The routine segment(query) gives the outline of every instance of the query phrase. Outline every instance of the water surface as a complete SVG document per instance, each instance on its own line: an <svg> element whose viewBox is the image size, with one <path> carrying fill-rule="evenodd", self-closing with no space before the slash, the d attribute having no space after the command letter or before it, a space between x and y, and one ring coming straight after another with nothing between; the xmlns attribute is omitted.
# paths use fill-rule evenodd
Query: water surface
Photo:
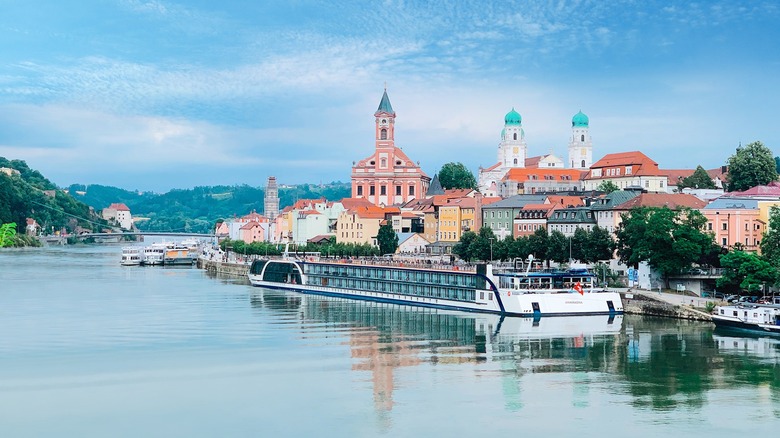
<svg viewBox="0 0 780 438"><path fill-rule="evenodd" d="M776 432L780 419L779 341L714 331L710 324L632 317L545 318L539 321L377 304L253 288L240 279L215 278L192 268L121 267L119 246L78 246L0 251L0 436L479 436L547 433L557 436L658 435L728 436Z"/></svg>

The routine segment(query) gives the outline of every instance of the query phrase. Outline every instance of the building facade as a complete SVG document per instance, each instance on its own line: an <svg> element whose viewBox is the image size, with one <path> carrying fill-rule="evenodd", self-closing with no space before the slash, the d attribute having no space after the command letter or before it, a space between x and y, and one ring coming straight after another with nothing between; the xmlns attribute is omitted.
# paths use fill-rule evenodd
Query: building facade
<svg viewBox="0 0 780 438"><path fill-rule="evenodd" d="M431 180L421 169L419 165L414 163L400 148L396 147L394 140L394 132L396 116L385 90L377 110L374 114L375 120L375 150L372 155L353 164L351 176L353 198L365 198L375 205L382 206L401 204L424 196L427 190Z"/></svg>

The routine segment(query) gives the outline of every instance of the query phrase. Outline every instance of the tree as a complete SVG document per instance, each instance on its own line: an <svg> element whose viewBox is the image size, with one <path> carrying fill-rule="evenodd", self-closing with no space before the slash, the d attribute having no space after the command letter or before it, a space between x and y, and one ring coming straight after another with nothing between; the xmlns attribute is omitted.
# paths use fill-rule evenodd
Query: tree
<svg viewBox="0 0 780 438"><path fill-rule="evenodd" d="M765 185L778 179L778 174L775 161L771 152L762 142L757 141L742 147L738 147L735 154L728 159L728 191L743 191L756 186Z"/></svg>
<svg viewBox="0 0 780 438"><path fill-rule="evenodd" d="M14 242L14 238L16 235L16 223L7 223L0 225L0 247L12 246Z"/></svg>
<svg viewBox="0 0 780 438"><path fill-rule="evenodd" d="M665 207L660 208L640 207L632 209L628 214L622 215L623 220L617 231L617 252L622 262L634 266L643 261L661 274L667 284L669 276L690 268L693 262L700 260L711 247L713 236L702 231L707 219L698 211L689 209L675 211Z"/></svg>
<svg viewBox="0 0 780 438"><path fill-rule="evenodd" d="M460 163L451 162L443 165L438 174L439 180L444 189L477 189L477 182L472 172L466 168L464 164Z"/></svg>
<svg viewBox="0 0 780 438"><path fill-rule="evenodd" d="M716 283L718 288L734 292L741 290L746 290L749 292L752 290L762 289L764 284L774 284L778 277L778 273L777 269L765 260L754 254L742 251L732 251L727 254L721 256L721 265L723 268L723 273Z"/></svg>
<svg viewBox="0 0 780 438"><path fill-rule="evenodd" d="M618 186L613 182L610 180L606 180L602 182L601 182L597 188L598 191L601 191L607 193L607 194L620 190Z"/></svg>
<svg viewBox="0 0 780 438"><path fill-rule="evenodd" d="M495 252L497 239L492 229L485 226L480 229L478 234L472 243L470 248L471 254L473 259L486 261L494 259L496 254Z"/></svg>
<svg viewBox="0 0 780 438"><path fill-rule="evenodd" d="M775 159L774 157L776 170L780 175L780 156L776 156Z"/></svg>
<svg viewBox="0 0 780 438"><path fill-rule="evenodd" d="M777 206L771 206L769 214L769 226L761 241L760 246L762 256L774 266L780 266L779 261L780 263L780 208Z"/></svg>
<svg viewBox="0 0 780 438"><path fill-rule="evenodd" d="M390 224L380 225L377 236L377 240L381 254L391 254L395 253L398 247L398 237Z"/></svg>
<svg viewBox="0 0 780 438"><path fill-rule="evenodd" d="M548 246L549 236L546 228L540 226L528 239L527 251L533 255L535 260L547 260Z"/></svg>
<svg viewBox="0 0 780 438"><path fill-rule="evenodd" d="M467 231L462 234L460 239L458 243L452 248L452 253L456 255L467 262L472 260L472 253L471 246L473 242L477 239L477 234L472 231Z"/></svg>
<svg viewBox="0 0 780 438"><path fill-rule="evenodd" d="M547 253L547 259L560 263L564 263L570 259L570 240L563 233L557 230L554 230L549 233Z"/></svg>
<svg viewBox="0 0 780 438"><path fill-rule="evenodd" d="M587 262L588 257L586 253L589 245L590 237L590 232L584 228L578 227L575 230L574 234L571 238L570 246L571 258L574 260L578 260L583 262Z"/></svg>
<svg viewBox="0 0 780 438"><path fill-rule="evenodd" d="M589 237L582 261L589 263L592 263L601 260L611 260L614 255L616 244L610 232L605 228L597 226L590 230Z"/></svg>
<svg viewBox="0 0 780 438"><path fill-rule="evenodd" d="M677 187L681 190L684 188L705 189L715 189L716 185L705 169L699 164L692 175L684 178L678 183Z"/></svg>

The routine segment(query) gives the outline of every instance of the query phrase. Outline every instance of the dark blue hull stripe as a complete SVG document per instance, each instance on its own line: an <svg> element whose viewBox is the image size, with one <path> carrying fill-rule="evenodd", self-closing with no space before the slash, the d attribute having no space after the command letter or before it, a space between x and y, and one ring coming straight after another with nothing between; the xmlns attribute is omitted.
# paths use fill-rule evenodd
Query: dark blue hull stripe
<svg viewBox="0 0 780 438"><path fill-rule="evenodd" d="M624 312L611 312L607 311L599 312L573 312L551 313L531 313L527 314L510 312L506 312L501 306L503 311L483 309L478 309L447 304L442 304L419 302L388 298L366 296L343 293L277 286L266 284L262 285L252 285L256 287L296 292L307 294L367 301L405 305L409 306L461 311L475 313L489 313L509 316L528 317L530 318L544 316L578 316L601 315L610 315L621 314Z"/></svg>

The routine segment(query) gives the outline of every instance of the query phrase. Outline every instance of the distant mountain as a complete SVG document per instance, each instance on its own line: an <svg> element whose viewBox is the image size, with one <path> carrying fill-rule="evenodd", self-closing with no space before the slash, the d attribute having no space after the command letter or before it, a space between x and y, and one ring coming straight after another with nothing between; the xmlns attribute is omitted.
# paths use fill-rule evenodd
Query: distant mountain
<svg viewBox="0 0 780 438"><path fill-rule="evenodd" d="M45 232L64 229L68 232L73 232L78 227L93 230L99 230L108 227L108 223L93 212L88 205L74 198L47 179L39 172L29 168L25 161L19 160L9 160L0 156L0 217L0 223L17 223L17 233L24 233L27 218L35 219Z"/></svg>
<svg viewBox="0 0 780 438"><path fill-rule="evenodd" d="M98 210L106 207L112 203L121 202L128 205L134 218L142 217L147 219L135 223L140 230L194 232L207 233L213 231L215 223L219 220L248 214L253 211L263 214L265 190L247 185L231 186L207 186L190 189L178 189L162 194L140 193L107 186L74 184L69 187L69 192ZM326 185L305 184L296 186L283 186L279 187L280 209L293 204L299 199L310 199L325 198L329 200L338 200L351 196L351 187L349 183L334 182Z"/></svg>

